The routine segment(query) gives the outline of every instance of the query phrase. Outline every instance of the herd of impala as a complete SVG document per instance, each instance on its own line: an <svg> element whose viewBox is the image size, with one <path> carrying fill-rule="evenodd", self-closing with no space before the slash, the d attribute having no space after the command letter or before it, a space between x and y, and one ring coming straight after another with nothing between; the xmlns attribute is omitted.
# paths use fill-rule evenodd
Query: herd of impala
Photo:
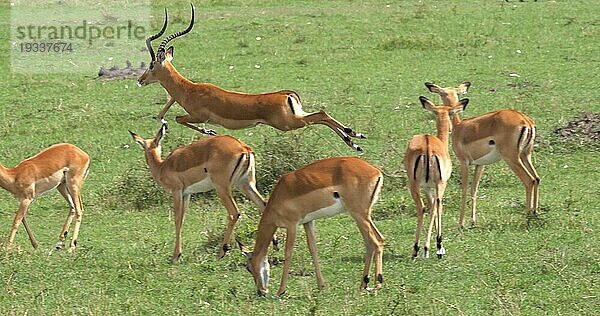
<svg viewBox="0 0 600 316"><path fill-rule="evenodd" d="M254 151L249 146L231 136L216 136L214 131L196 127L193 123L211 123L230 129L240 129L263 123L283 131L296 129L312 124L325 124L341 137L346 144L355 150L363 150L351 138L366 138L322 111L314 113L304 113L298 93L288 90L259 94L247 94L225 90L209 83L195 83L182 76L171 63L174 51L172 46L165 48L170 41L191 31L194 23L194 5L188 29L170 35L162 41L155 52L151 42L162 36L166 30L168 18L166 8L163 28L158 33L145 39L151 58L150 66L138 80L139 86L159 82L171 97L157 117L164 122L153 139L145 139L130 131L133 140L142 147L150 171L155 180L172 195L174 202L176 235L172 261L177 261L181 255L181 230L185 212L189 205L191 194L215 189L220 200L228 212L228 222L217 257L222 258L228 250L235 224L240 214L232 195L232 187L237 186L258 208L261 214L253 252L238 241L241 251L249 258L247 269L253 274L258 294L265 295L268 290L269 272L268 249L271 243L277 248L276 229L286 228L284 267L278 295L284 294L298 227L301 223L306 233L319 288L324 286L315 243L314 220L335 215L345 210L354 219L363 237L366 251L360 290L367 289L371 263L375 263L375 288L380 288L383 281L382 270L383 237L371 219L371 212L383 187L383 175L379 169L356 157L337 157L320 160L282 176L267 201L256 188ZM425 192L431 215L422 256L428 258L431 234L434 226L436 231L436 253L439 259L446 253L442 243L442 198L452 171L452 165L448 146L451 137L454 154L460 162L462 191L459 226L464 227L467 199L469 166L476 166L471 186L471 224L475 225L477 190L485 166L504 159L526 188L525 206L527 214L538 212L539 177L531 161L536 128L531 118L514 110L500 110L462 121L457 114L465 109L469 101L458 97L467 93L471 83L466 82L456 87L443 87L427 82L425 87L442 98L442 105L436 105L424 96L419 97L422 107L436 115L437 135L415 135L409 142L404 159L410 193L416 204L417 220L416 239L411 257L418 257L419 241L426 207L420 193ZM73 217L75 223L68 252L75 250L83 212L80 192L90 167L90 156L72 144L56 144L23 161L14 168L6 168L0 164L0 186L15 196L20 202L5 249L12 246L18 227L22 223L34 248L38 245L25 216L29 206L36 197L56 188L69 204L70 210L55 249L63 248ZM161 142L168 128L163 119L170 106L176 102L184 108L188 115L176 117L176 122L210 136L174 150L166 159L162 159Z"/></svg>

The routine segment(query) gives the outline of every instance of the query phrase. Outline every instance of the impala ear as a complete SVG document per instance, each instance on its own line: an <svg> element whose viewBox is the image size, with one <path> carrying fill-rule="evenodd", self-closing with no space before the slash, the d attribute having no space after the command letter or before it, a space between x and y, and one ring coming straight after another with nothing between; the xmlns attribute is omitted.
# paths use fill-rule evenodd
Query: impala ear
<svg viewBox="0 0 600 316"><path fill-rule="evenodd" d="M434 107L436 106L429 100L429 99L424 96L420 96L419 99L424 109L431 111L435 111Z"/></svg>
<svg viewBox="0 0 600 316"><path fill-rule="evenodd" d="M167 128L167 124L163 123L160 128L155 137L154 140L157 146L160 145L161 142L163 138L166 133Z"/></svg>
<svg viewBox="0 0 600 316"><path fill-rule="evenodd" d="M459 85L457 89L457 93L460 95L463 95L467 93L469 88L470 88L471 84L471 82L467 81L465 82L464 82L460 85Z"/></svg>
<svg viewBox="0 0 600 316"><path fill-rule="evenodd" d="M145 149L145 143L143 138L142 138L137 134L131 131L129 131L130 134L136 143L142 147L142 149Z"/></svg>
<svg viewBox="0 0 600 316"><path fill-rule="evenodd" d="M441 87L433 83L429 82L425 82L425 86L429 89L430 92L435 93L441 93L439 92L443 89Z"/></svg>
<svg viewBox="0 0 600 316"><path fill-rule="evenodd" d="M251 259L253 254L253 252L249 250L249 248L241 243L236 237L236 241L243 255L244 255L249 259Z"/></svg>
<svg viewBox="0 0 600 316"><path fill-rule="evenodd" d="M171 46L166 50L165 55L165 60L171 62L173 58L174 54L174 48L175 47Z"/></svg>
<svg viewBox="0 0 600 316"><path fill-rule="evenodd" d="M469 99L467 98L463 98L465 99L461 99L456 107L454 107L451 111L452 114L464 111L466 109L468 102L469 104Z"/></svg>

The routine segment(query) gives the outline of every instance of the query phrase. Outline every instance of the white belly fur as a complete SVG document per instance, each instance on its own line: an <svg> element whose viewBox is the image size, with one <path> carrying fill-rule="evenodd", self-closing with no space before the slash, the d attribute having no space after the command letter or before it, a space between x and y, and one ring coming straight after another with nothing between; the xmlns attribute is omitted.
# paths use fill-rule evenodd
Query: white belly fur
<svg viewBox="0 0 600 316"><path fill-rule="evenodd" d="M199 182L197 182L189 186L184 190L184 194L191 194L196 193L205 192L209 191L213 189L213 185L212 182L209 177L208 177L203 180Z"/></svg>
<svg viewBox="0 0 600 316"><path fill-rule="evenodd" d="M501 158L500 154L495 146L493 147L492 147L490 152L483 156L479 158L472 161L471 164L478 165L487 165L492 164L500 160Z"/></svg>
<svg viewBox="0 0 600 316"><path fill-rule="evenodd" d="M50 177L39 180L35 183L35 192L36 196L41 196L55 188L63 181L64 175L64 170L61 169L50 176Z"/></svg>
<svg viewBox="0 0 600 316"><path fill-rule="evenodd" d="M329 217L333 216L342 212L344 209L343 205L340 199L336 199L335 203L329 206L307 214L300 220L300 224L304 224L317 219Z"/></svg>

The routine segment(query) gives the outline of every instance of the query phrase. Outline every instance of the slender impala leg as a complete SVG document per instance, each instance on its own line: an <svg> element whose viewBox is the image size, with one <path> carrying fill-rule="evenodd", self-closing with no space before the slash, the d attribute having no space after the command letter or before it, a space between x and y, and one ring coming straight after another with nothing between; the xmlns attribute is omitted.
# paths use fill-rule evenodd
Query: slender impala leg
<svg viewBox="0 0 600 316"><path fill-rule="evenodd" d="M259 209L261 215L266 207L266 201L264 197L259 193L256 187L256 180L254 164L254 160L255 158L253 152L247 155L246 159L248 159L248 167L245 175L242 175L242 178L239 182L239 187L242 191Z"/></svg>
<svg viewBox="0 0 600 316"><path fill-rule="evenodd" d="M214 136L218 134L213 130L211 129L200 128L192 124L193 123L205 123L208 119L209 118L201 119L195 118L190 115L185 115L181 116L177 116L176 118L176 122L187 127L206 135Z"/></svg>
<svg viewBox="0 0 600 316"><path fill-rule="evenodd" d="M256 187L256 182L254 162L255 157L253 153L249 153L247 156L248 162L248 167L246 173L242 177L238 184L243 193L251 200L252 200L259 210L259 214L262 214L266 206L267 202L263 196L259 193ZM274 250L279 250L279 243L278 238L276 234L274 234L272 242Z"/></svg>
<svg viewBox="0 0 600 316"><path fill-rule="evenodd" d="M375 260L375 265L376 269L375 274L377 278L375 288L380 289L383 281L382 270L382 258L384 238L376 228L371 219L370 216L362 217L355 215L352 217L354 218L363 237L366 252L365 253L364 261L363 278L362 278L359 290L367 289L368 284L370 280L369 275L372 261ZM364 214L364 212L353 213L351 214Z"/></svg>
<svg viewBox="0 0 600 316"><path fill-rule="evenodd" d="M523 164L530 174L535 178L535 182L533 186L532 200L532 207L534 215L539 213L539 193L540 177L532 163L531 159L532 157L532 151L526 151L528 152L520 154L520 158Z"/></svg>
<svg viewBox="0 0 600 316"><path fill-rule="evenodd" d="M446 252L442 244L443 240L442 231L442 219L443 205L442 198L445 192L446 183L439 183L437 189L437 197L435 202L437 207L436 216L436 233L437 231L436 242L437 251L436 253L438 258L441 259Z"/></svg>
<svg viewBox="0 0 600 316"><path fill-rule="evenodd" d="M215 183L215 188L221 202L224 205L228 212L228 223L224 235L223 241L220 249L217 255L217 258L222 258L229 249L229 243L234 230L235 225L240 216L240 214L233 198L230 186L226 184L219 184Z"/></svg>
<svg viewBox="0 0 600 316"><path fill-rule="evenodd" d="M317 251L316 244L316 240L314 230L314 220L304 224L304 228L307 235L307 239L308 247L312 258L314 269L315 267L315 272L317 280L318 288L323 290L324 284L324 280L320 266Z"/></svg>
<svg viewBox="0 0 600 316"><path fill-rule="evenodd" d="M418 184L419 183L415 182L410 184L411 195L416 204L417 226L415 237L415 241L413 249L412 257L415 258L417 257L419 249L419 244L420 236L422 229L425 211L425 206L422 199L420 195Z"/></svg>
<svg viewBox="0 0 600 316"><path fill-rule="evenodd" d="M22 222L22 220L26 215L29 206L32 201L32 200L28 198L25 198L21 200L19 208L16 214L14 219L12 228L7 244L7 248L11 248L15 238L18 227Z"/></svg>
<svg viewBox="0 0 600 316"><path fill-rule="evenodd" d="M22 222L25 229L29 237L31 243L34 249L36 249L38 245L38 243L34 236L32 231L29 225L27 220L27 216L25 216L22 218Z"/></svg>
<svg viewBox="0 0 600 316"><path fill-rule="evenodd" d="M280 286L277 292L277 296L280 296L284 294L286 289L287 277L288 279L290 269L290 265L295 242L296 239L297 229L296 225L291 225L286 228L286 236L284 261L284 265L282 273Z"/></svg>
<svg viewBox="0 0 600 316"><path fill-rule="evenodd" d="M181 242L181 235L182 227L184 219L185 209L182 207L185 205L184 201L184 197L181 191L176 191L172 193L174 199L175 223L175 245L173 253L171 260L174 263L178 261L181 255L181 249L182 251Z"/></svg>
<svg viewBox="0 0 600 316"><path fill-rule="evenodd" d="M255 185L250 183L244 183L240 185L240 188L245 195L258 207L260 215L263 212L266 206L266 202L264 198L257 190Z"/></svg>
<svg viewBox="0 0 600 316"><path fill-rule="evenodd" d="M61 183L57 188L57 189L69 205L69 212L67 218L59 236L59 241L54 245L55 249L61 249L64 247L66 238L68 233L68 230L75 215L76 211L74 202L67 190L65 183Z"/></svg>
<svg viewBox="0 0 600 316"><path fill-rule="evenodd" d="M469 178L469 166L468 162L464 161L460 161L461 167L461 203L460 201L461 209L459 223L459 228L464 228L465 220L465 214L467 206L467 200L466 202L468 188Z"/></svg>
<svg viewBox="0 0 600 316"><path fill-rule="evenodd" d="M366 138L365 134L355 132L350 128L343 125L334 119L325 112L323 111L313 113L309 114L303 117L302 120L306 125L315 124L321 124L326 126L333 130L348 146L358 151L362 151L361 147L353 143L350 137L362 138Z"/></svg>
<svg viewBox="0 0 600 316"><path fill-rule="evenodd" d="M471 186L471 225L475 227L476 221L476 213L477 197L478 189L484 170L485 165L476 165L475 167L474 174Z"/></svg>
<svg viewBox="0 0 600 316"><path fill-rule="evenodd" d="M433 227L434 223L437 218L437 200L434 194L433 189L427 189L427 197L429 208L431 211L431 216L429 222L427 234L423 254L423 258L429 258L430 241Z"/></svg>
<svg viewBox="0 0 600 316"><path fill-rule="evenodd" d="M75 250L78 238L78 236L82 220L83 211L83 202L82 204L79 188L76 187L68 189L74 201L75 209L74 227L70 245L68 252L72 253Z"/></svg>
<svg viewBox="0 0 600 316"><path fill-rule="evenodd" d="M530 174L523 164L521 160L517 159L516 161L507 159L506 161L513 171L519 178L522 182L526 189L526 197L525 201L526 215L530 215L531 211L533 207L534 195L534 189L537 184L537 179L534 175Z"/></svg>
<svg viewBox="0 0 600 316"><path fill-rule="evenodd" d="M344 125L323 111L313 113L309 114L302 119L305 121L310 123L308 124L320 123L328 126L332 129L337 129L349 136L356 138L364 139L367 137L362 133L357 133L352 129Z"/></svg>
<svg viewBox="0 0 600 316"><path fill-rule="evenodd" d="M160 121L163 120L166 113L174 103L175 101L174 99L169 96L169 99L162 109L159 113L157 118L159 122Z"/></svg>
<svg viewBox="0 0 600 316"><path fill-rule="evenodd" d="M375 259L376 271L375 269L376 277L376 289L381 288L383 281L383 257L384 237L376 227L373 222L369 216L369 224L371 227L371 231L374 235L376 240L377 240L376 247L374 255Z"/></svg>
<svg viewBox="0 0 600 316"><path fill-rule="evenodd" d="M73 231L73 233L68 251L71 253L75 250L84 210L80 193L80 189L83 185L83 182L87 173L86 171L87 167L83 170L75 170L65 173L65 186L64 190L68 197L67 201L71 200L73 204L75 212L74 218L75 220ZM66 232L67 232L73 217L69 214L61 235L66 236Z"/></svg>

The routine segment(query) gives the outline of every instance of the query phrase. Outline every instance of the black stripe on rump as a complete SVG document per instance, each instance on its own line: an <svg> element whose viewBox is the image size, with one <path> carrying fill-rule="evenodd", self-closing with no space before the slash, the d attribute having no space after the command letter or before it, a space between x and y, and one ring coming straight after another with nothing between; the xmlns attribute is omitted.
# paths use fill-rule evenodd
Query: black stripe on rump
<svg viewBox="0 0 600 316"><path fill-rule="evenodd" d="M371 201L372 204L373 199L374 201L375 195L376 193L382 180L382 177L378 177L375 187L372 193L370 201Z"/></svg>
<svg viewBox="0 0 600 316"><path fill-rule="evenodd" d="M521 141L524 135L527 130L527 127L525 126L523 126L521 130L521 132L518 139L517 145L518 147L521 143Z"/></svg>
<svg viewBox="0 0 600 316"><path fill-rule="evenodd" d="M429 181L430 166L428 165L430 164L429 159L430 146L429 145L429 135L427 135L425 136L426 144L426 152L425 159L426 173L426 177L425 182L428 183Z"/></svg>
<svg viewBox="0 0 600 316"><path fill-rule="evenodd" d="M296 114L295 111L293 104L293 97L292 95L288 95L287 102L291 110L294 115Z"/></svg>
<svg viewBox="0 0 600 316"><path fill-rule="evenodd" d="M413 179L416 180L416 175L419 163L422 156L423 155L419 155L416 160L414 167L413 174Z"/></svg>
<svg viewBox="0 0 600 316"><path fill-rule="evenodd" d="M432 156L435 158L436 162L439 175L440 177L440 181L442 178L442 173L440 163L439 157L436 155Z"/></svg>
<svg viewBox="0 0 600 316"><path fill-rule="evenodd" d="M246 155L246 153L243 153L238 160L236 164L235 168L234 168L230 178L230 181L232 181L238 169L239 168L242 161Z"/></svg>

